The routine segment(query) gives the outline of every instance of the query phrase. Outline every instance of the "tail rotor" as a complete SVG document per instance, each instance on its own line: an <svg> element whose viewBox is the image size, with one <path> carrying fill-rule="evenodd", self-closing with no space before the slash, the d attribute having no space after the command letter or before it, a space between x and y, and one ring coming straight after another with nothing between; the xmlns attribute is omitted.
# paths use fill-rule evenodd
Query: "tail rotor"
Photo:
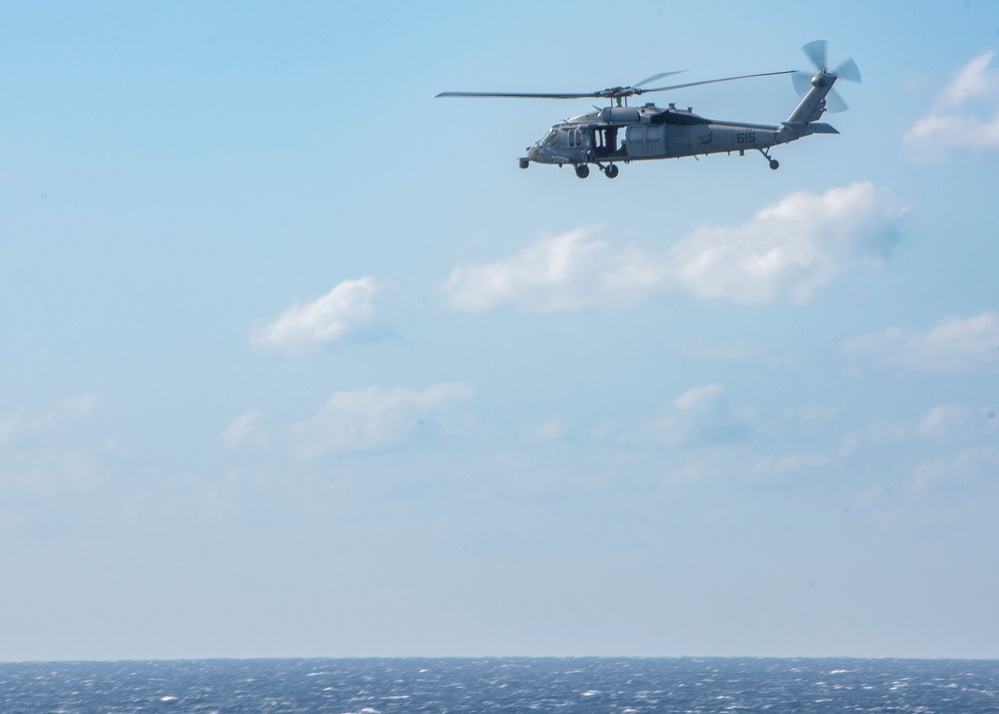
<svg viewBox="0 0 999 714"><path fill-rule="evenodd" d="M828 69L827 54L827 42L823 40L816 40L806 44L802 48L817 70L817 74L811 74L799 71L792 74L792 81L799 96L805 96L817 80L824 76L858 83L862 82L859 68L853 59L848 58L831 71ZM833 88L826 96L826 111L834 113L845 111L849 106Z"/></svg>

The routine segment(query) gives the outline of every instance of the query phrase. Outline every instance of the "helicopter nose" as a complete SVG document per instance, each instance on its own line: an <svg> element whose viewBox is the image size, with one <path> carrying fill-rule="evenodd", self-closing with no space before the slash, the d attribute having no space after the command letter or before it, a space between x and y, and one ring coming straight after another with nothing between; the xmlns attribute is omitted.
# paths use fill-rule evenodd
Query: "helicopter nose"
<svg viewBox="0 0 999 714"><path fill-rule="evenodd" d="M538 146L534 146L527 149L527 157L533 161L538 161L539 151Z"/></svg>

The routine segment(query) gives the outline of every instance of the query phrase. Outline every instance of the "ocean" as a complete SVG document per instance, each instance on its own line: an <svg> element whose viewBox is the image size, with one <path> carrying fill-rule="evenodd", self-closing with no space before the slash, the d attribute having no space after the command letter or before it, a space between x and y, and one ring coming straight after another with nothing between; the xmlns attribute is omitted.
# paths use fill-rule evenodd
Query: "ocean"
<svg viewBox="0 0 999 714"><path fill-rule="evenodd" d="M967 714L999 712L999 661L866 659L663 658L378 658L374 659L290 659L16 663L0 664L0 711L4 714L109 714L147 712L198 713L312 713L359 714L468 713L649 714L892 712Z"/></svg>

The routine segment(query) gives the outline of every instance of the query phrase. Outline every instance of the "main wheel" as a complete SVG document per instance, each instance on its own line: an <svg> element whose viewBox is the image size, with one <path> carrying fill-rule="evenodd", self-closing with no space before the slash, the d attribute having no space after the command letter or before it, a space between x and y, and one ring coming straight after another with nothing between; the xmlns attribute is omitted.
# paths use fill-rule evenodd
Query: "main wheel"
<svg viewBox="0 0 999 714"><path fill-rule="evenodd" d="M612 179L618 176L619 170L617 166L613 164L609 164L605 170L606 177Z"/></svg>
<svg viewBox="0 0 999 714"><path fill-rule="evenodd" d="M584 164L578 164L575 168L575 172L578 177L582 179L587 178L590 172L588 165Z"/></svg>
<svg viewBox="0 0 999 714"><path fill-rule="evenodd" d="M777 170L779 167L779 162L775 159L771 159L769 163L769 167L773 170Z"/></svg>

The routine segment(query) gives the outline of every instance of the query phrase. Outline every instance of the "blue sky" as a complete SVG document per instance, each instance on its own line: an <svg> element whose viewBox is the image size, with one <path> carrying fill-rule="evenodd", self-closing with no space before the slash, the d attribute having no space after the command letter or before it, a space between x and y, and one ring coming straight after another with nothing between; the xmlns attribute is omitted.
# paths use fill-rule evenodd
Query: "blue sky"
<svg viewBox="0 0 999 714"><path fill-rule="evenodd" d="M0 660L393 655L681 655L999 657L999 527L993 513L999 497L999 211L999 5L992 2L940 3L913 11L911 3L657 3L519 3L19 3L0 8L0 375ZM841 132L776 148L777 172L757 155L629 164L614 181L515 161L553 123L591 108L588 102L433 99L441 90L590 91L680 69L689 80L808 67L801 45L826 38L832 65L853 56L865 82L838 87L852 108L825 118ZM787 118L798 99L785 76L657 94L712 118L771 123Z"/></svg>

